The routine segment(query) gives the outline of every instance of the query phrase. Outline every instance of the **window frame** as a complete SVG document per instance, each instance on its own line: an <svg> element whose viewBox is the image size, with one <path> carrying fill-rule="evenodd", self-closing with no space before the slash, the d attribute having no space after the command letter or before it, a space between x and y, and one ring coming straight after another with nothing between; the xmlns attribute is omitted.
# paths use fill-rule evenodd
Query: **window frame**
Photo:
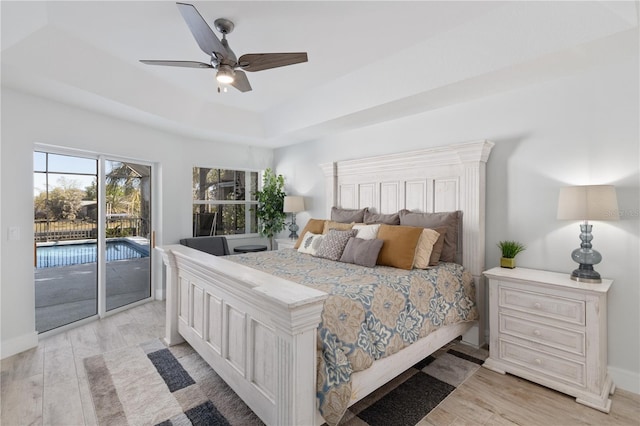
<svg viewBox="0 0 640 426"><path fill-rule="evenodd" d="M224 236L228 239L251 238L259 238L258 229L252 229L251 214L251 208L255 208L258 204L258 200L197 200L193 199L194 187L193 179L194 169L203 169L232 171L236 173L245 173L245 194L254 192L262 189L262 179L263 171L252 169L239 169L210 166L205 166L195 165L191 168L192 176L191 182L192 202L192 221L191 219L192 235L194 230L193 210L195 206L202 205L216 206L237 205L245 205L245 233L239 234L216 234L220 236ZM250 173L257 173L257 187L252 189ZM249 184L248 188L246 185L247 181ZM247 232L247 227L250 232Z"/></svg>

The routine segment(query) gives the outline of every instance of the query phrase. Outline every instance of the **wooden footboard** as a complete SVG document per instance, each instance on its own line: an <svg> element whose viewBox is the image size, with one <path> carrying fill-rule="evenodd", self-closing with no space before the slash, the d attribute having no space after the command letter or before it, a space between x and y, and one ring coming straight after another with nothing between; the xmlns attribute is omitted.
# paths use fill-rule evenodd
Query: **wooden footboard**
<svg viewBox="0 0 640 426"><path fill-rule="evenodd" d="M301 285L180 245L172 245L160 249L166 266L167 306L166 344L173 345L186 340L234 390L267 425L312 425L316 420L316 334L326 293Z"/></svg>

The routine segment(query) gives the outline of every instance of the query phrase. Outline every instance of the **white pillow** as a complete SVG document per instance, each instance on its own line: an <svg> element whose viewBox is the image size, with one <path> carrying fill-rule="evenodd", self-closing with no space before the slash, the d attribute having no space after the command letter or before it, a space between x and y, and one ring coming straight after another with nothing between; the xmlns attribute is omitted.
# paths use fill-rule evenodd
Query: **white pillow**
<svg viewBox="0 0 640 426"><path fill-rule="evenodd" d="M381 224L364 225L366 224L356 224L351 228L358 231L356 237L357 238L363 239L367 240L376 239L380 225Z"/></svg>
<svg viewBox="0 0 640 426"><path fill-rule="evenodd" d="M298 252L314 255L315 256L320 245L325 235L319 234L315 234L310 232L306 232L304 236L299 245Z"/></svg>
<svg viewBox="0 0 640 426"><path fill-rule="evenodd" d="M435 243L440 235L439 233L432 229L425 228L419 238L414 259L413 267L419 269L426 269L428 268L431 255Z"/></svg>

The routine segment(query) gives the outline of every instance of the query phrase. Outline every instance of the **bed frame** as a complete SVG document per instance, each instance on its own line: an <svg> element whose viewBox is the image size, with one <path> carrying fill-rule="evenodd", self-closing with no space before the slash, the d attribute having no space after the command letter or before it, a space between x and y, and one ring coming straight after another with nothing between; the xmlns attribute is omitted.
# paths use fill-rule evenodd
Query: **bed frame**
<svg viewBox="0 0 640 426"><path fill-rule="evenodd" d="M324 422L318 411L316 396L316 331L320 322L325 293L180 245L160 247L166 269L167 302L166 343L172 345L187 341L267 425L318 425ZM394 213L401 209L426 212L463 210L462 263L474 276L480 321L444 327L395 354L377 361L368 369L353 374L351 405L461 334L465 342L477 346L484 344L484 287L481 274L484 268L485 226L485 167L493 142L479 141L405 153L330 163L320 165L326 177L327 199L327 218L332 205L348 208L373 207L378 213Z"/></svg>

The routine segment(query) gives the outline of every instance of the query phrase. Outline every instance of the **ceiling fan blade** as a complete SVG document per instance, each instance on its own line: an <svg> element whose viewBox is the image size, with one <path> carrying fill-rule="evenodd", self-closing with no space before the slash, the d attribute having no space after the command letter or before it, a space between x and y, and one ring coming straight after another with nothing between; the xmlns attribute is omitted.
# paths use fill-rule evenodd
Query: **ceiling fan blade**
<svg viewBox="0 0 640 426"><path fill-rule="evenodd" d="M274 53L252 54L246 54L241 56L238 61L239 65L243 70L251 72L259 71L279 67L300 63L308 62L307 52L298 52L296 53Z"/></svg>
<svg viewBox="0 0 640 426"><path fill-rule="evenodd" d="M225 57L227 56L227 51L218 38L194 6L190 4L182 3L177 2L177 5L182 15L199 46L206 54L216 56L215 53L218 53Z"/></svg>
<svg viewBox="0 0 640 426"><path fill-rule="evenodd" d="M248 80L247 75L243 71L239 70L235 70L234 81L229 84L242 92L247 92L253 90Z"/></svg>
<svg viewBox="0 0 640 426"><path fill-rule="evenodd" d="M158 60L140 60L143 64L153 65L174 66L179 67L202 68L213 68L213 66L205 63L193 61L180 61Z"/></svg>

